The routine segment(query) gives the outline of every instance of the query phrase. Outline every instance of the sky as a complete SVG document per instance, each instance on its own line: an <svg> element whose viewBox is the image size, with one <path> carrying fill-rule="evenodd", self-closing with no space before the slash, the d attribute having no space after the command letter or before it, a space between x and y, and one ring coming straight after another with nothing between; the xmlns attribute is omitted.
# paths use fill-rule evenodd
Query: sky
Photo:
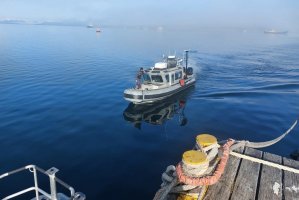
<svg viewBox="0 0 299 200"><path fill-rule="evenodd" d="M295 27L299 28L299 0L183 0L179 1L175 0L46 0L0 0L0 19L17 19L43 21L79 21L89 23L96 23L108 25L119 25L170 26L182 26L237 27L279 27L284 28Z"/></svg>

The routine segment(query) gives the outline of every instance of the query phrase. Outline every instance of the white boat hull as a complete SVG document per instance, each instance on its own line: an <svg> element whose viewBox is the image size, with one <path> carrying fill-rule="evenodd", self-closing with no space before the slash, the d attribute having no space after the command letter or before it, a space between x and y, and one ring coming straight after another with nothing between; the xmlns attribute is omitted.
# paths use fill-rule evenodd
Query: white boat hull
<svg viewBox="0 0 299 200"><path fill-rule="evenodd" d="M130 89L126 89L124 92L124 96L125 100L129 101L135 104L142 104L151 103L162 100L171 96L178 93L179 92L184 90L195 84L195 80L196 81L194 77L185 80L185 82L184 86L181 86L180 83L175 84L171 86L164 88L151 90L133 89L135 88Z"/></svg>

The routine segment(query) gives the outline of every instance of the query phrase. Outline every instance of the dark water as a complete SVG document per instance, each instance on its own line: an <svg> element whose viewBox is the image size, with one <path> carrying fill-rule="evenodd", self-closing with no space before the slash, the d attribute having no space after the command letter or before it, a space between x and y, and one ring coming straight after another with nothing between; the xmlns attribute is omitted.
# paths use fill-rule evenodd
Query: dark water
<svg viewBox="0 0 299 200"><path fill-rule="evenodd" d="M94 29L75 27L0 25L0 173L32 163L46 169L54 166L60 169L58 176L77 189L85 193L89 199L151 199L161 183L160 176L167 165L177 163L181 158L181 154L193 146L195 136L199 133L212 133L220 139L230 138L263 141L276 137L286 130L299 115L299 35L291 32L286 35L274 35L264 34L263 30L246 31L222 29L191 31L165 31L113 29L104 29L102 33L96 34ZM195 87L178 96L153 107L134 108L122 99L122 93L125 88L133 86L135 73L139 66L148 66L165 54L176 51L179 56L184 48L198 50L190 55L190 62L198 74L198 80ZM297 128L281 142L263 150L286 156L298 148L299 132ZM0 185L0 193L13 191L17 183Z"/></svg>

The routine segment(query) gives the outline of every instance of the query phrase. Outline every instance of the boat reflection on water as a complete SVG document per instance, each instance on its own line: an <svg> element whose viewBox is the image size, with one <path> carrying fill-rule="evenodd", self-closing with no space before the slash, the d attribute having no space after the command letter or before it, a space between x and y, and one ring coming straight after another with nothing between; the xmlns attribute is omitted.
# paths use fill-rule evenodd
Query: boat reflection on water
<svg viewBox="0 0 299 200"><path fill-rule="evenodd" d="M155 104L138 105L131 103L128 106L124 111L123 114L125 120L131 122L136 128L140 129L143 122L155 125L161 125L175 116L178 116L178 123L180 126L184 126L187 124L188 120L184 112L186 105L187 100L190 95L194 89L194 87L192 87L184 91L165 100L154 103Z"/></svg>

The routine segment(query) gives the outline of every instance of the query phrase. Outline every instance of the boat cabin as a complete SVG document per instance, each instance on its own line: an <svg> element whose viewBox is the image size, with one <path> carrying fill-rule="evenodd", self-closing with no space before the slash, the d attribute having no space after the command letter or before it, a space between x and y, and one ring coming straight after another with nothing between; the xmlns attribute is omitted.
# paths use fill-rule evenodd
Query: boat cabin
<svg viewBox="0 0 299 200"><path fill-rule="evenodd" d="M148 85L163 86L163 85L168 86L173 85L179 83L179 80L183 78L184 76L184 69L182 65L181 66L182 60L177 60L175 56L168 56L166 60L162 62L155 63L154 67L150 69L145 71L143 75L143 88L141 89L146 89Z"/></svg>

